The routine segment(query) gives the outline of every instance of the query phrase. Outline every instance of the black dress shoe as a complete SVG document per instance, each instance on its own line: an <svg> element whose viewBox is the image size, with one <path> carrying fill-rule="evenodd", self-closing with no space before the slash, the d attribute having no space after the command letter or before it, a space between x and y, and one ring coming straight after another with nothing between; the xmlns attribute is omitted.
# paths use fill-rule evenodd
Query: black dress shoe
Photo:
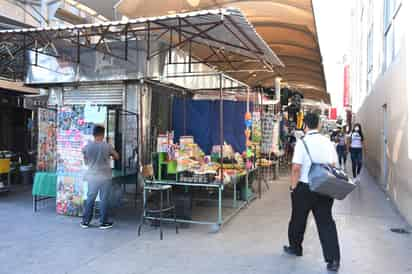
<svg viewBox="0 0 412 274"><path fill-rule="evenodd" d="M297 251L293 248L289 246L284 246L283 248L284 252L290 255L297 256L297 257L301 257L303 255L302 252L303 251Z"/></svg>
<svg viewBox="0 0 412 274"><path fill-rule="evenodd" d="M331 261L333 262L329 262L327 265L327 270L333 272L338 272L340 267L340 265L339 261Z"/></svg>

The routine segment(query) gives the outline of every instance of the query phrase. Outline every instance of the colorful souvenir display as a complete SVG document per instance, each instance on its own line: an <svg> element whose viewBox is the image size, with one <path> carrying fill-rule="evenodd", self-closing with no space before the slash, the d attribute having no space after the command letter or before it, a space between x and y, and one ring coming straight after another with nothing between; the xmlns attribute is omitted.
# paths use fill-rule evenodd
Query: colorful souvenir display
<svg viewBox="0 0 412 274"><path fill-rule="evenodd" d="M52 172L56 170L56 111L45 109L38 109L38 148L37 167L37 171Z"/></svg>
<svg viewBox="0 0 412 274"><path fill-rule="evenodd" d="M252 114L249 112L248 111L245 115L245 122L246 128L245 132L246 142L246 155L247 163L246 168L249 169L251 168L250 160L253 156L253 154L251 148L252 144L251 141L252 133L253 119L254 121Z"/></svg>
<svg viewBox="0 0 412 274"><path fill-rule="evenodd" d="M94 125L92 121L95 116L96 111L89 110L85 113L85 106L64 106L58 110L58 119L57 123L58 127L57 136L57 167L58 181L57 188L58 188L56 201L57 203L57 213L72 216L81 216L83 211L83 201L86 193L85 188L85 182L83 179L83 174L86 169L83 158L82 149L88 142L94 140L92 135ZM90 118L84 115L88 113L93 113ZM97 115L100 117L107 117L104 115Z"/></svg>
<svg viewBox="0 0 412 274"><path fill-rule="evenodd" d="M171 145L173 145L174 136L174 132L168 132L165 134L159 134L157 138L157 152L168 152L170 144Z"/></svg>
<svg viewBox="0 0 412 274"><path fill-rule="evenodd" d="M56 210L58 214L70 216L81 216L83 212L83 199L85 194L84 191L84 185L82 176L77 176L71 175L69 176L58 176L57 185L57 189Z"/></svg>

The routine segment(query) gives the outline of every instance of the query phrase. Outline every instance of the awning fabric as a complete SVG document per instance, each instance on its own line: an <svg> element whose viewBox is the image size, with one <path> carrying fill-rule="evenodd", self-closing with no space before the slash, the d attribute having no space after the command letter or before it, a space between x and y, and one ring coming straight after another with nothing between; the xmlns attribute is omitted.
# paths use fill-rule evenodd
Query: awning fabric
<svg viewBox="0 0 412 274"><path fill-rule="evenodd" d="M303 92L306 98L321 101L330 102L330 97L326 90L326 83L317 34L312 0L170 0L166 1L162 0L121 0L117 6L119 12L131 18L146 16L155 16L185 11L190 11L220 7L235 7L241 10L266 42L285 64L285 68L281 69L282 81L288 83L292 88L296 88ZM275 77L280 71L270 72L262 71L257 73L249 72L232 73L233 77L252 85L262 84L266 86L273 86ZM247 69L246 63L242 69ZM85 0L82 2L94 2Z"/></svg>
<svg viewBox="0 0 412 274"><path fill-rule="evenodd" d="M25 86L24 86L22 82L17 82L2 80L0 80L0 89L11 91L19 93L28 94L39 94L39 93L38 89L32 88Z"/></svg>

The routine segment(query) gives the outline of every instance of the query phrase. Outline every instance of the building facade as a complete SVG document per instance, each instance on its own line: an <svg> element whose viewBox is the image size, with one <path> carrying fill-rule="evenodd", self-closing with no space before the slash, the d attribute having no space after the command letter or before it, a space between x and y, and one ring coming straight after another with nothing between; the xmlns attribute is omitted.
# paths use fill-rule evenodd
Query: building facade
<svg viewBox="0 0 412 274"><path fill-rule="evenodd" d="M355 115L355 120L361 123L364 130L366 146L364 163L369 172L385 190L408 221L412 223L412 195L411 166L412 162L411 121L412 104L411 97L412 89L407 78L412 65L409 61L412 50L410 41L411 35L406 26L410 24L411 19L406 16L410 14L412 1L398 0L382 0L376 1L360 0L355 2L352 11L352 45L350 67L351 104Z"/></svg>

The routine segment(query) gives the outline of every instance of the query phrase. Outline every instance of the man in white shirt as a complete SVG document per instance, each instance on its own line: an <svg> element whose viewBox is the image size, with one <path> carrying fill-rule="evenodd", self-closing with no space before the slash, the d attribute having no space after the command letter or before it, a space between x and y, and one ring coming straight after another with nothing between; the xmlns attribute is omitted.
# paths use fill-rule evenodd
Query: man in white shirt
<svg viewBox="0 0 412 274"><path fill-rule="evenodd" d="M311 161L304 145L303 141L299 139L296 145L292 162L291 186L290 186L292 205L292 213L288 231L289 241L289 246L284 246L284 251L288 254L298 256L303 256L302 246L308 215L312 211L316 222L322 247L325 260L329 271L338 271L340 266L340 253L336 225L332 215L332 208L334 200L329 197L321 195L310 190L308 177L311 165ZM305 136L303 139L306 144L314 162L319 163L326 163L336 165L338 161L336 151L332 142L326 137L319 133L319 116L314 113L308 113L305 117Z"/></svg>

